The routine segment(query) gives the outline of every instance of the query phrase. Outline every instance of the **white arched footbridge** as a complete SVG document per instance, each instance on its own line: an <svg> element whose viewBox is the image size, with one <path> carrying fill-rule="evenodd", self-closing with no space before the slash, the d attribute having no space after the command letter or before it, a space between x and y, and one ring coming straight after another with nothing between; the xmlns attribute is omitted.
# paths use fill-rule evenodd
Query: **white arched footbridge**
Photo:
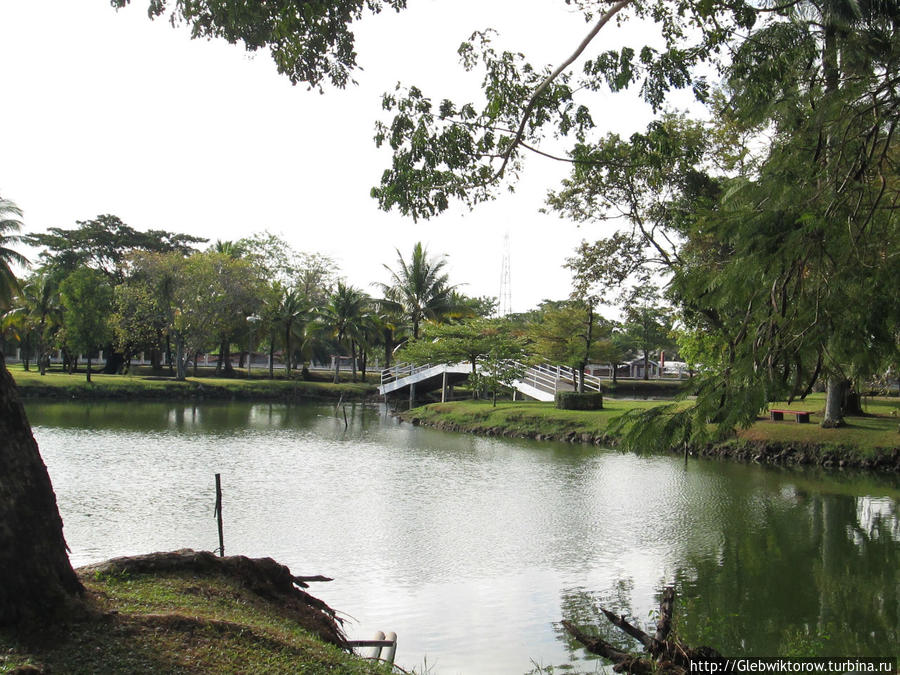
<svg viewBox="0 0 900 675"><path fill-rule="evenodd" d="M416 366L404 362L382 371L379 393L383 395L408 393L412 400L416 393L440 389L442 393L441 400L446 401L450 387L467 379L471 371L471 364L428 364ZM527 366L523 364L524 372L523 377L513 383L514 391L529 398L541 401L553 401L556 391L571 391L575 389L578 373L571 367L545 364ZM584 375L584 391L601 391L601 380L595 376Z"/></svg>

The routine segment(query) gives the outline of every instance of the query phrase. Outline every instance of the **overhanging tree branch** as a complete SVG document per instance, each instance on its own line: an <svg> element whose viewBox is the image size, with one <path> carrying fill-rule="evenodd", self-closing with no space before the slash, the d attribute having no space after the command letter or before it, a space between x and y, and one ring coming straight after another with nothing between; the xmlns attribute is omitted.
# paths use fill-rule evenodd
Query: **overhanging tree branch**
<svg viewBox="0 0 900 675"><path fill-rule="evenodd" d="M600 31L617 13L632 2L632 0L620 0L603 14L588 34L582 41L574 52L562 63L540 84L532 95L523 113L515 138L505 153L503 162L492 178L492 182L502 177L514 151L522 142L524 138L525 128L538 99L554 80L579 57Z"/></svg>

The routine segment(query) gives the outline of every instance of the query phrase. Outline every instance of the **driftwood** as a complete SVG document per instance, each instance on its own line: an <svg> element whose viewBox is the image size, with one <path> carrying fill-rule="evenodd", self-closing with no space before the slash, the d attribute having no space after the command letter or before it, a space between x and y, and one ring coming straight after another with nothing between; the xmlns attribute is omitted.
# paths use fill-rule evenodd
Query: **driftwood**
<svg viewBox="0 0 900 675"><path fill-rule="evenodd" d="M668 586L664 591L655 632L652 636L626 620L625 615L617 615L603 608L599 608L610 622L631 637L641 643L647 656L644 657L621 651L598 636L586 634L568 620L561 621L563 626L569 634L590 652L603 657L613 662L613 671L621 673L631 673L635 675L665 674L674 675L688 675L691 662L712 662L721 660L722 656L714 649L703 646L695 648L687 647L675 638L670 639L675 596L674 588Z"/></svg>

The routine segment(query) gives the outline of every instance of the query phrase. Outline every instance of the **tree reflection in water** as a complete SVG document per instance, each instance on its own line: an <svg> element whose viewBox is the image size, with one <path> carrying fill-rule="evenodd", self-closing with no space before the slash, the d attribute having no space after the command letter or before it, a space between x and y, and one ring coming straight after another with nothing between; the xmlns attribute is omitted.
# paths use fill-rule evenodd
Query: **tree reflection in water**
<svg viewBox="0 0 900 675"><path fill-rule="evenodd" d="M782 656L897 656L900 651L900 516L895 499L841 494L812 494L795 487L782 490L778 498L760 501L751 508L728 509L727 526L722 527L717 551L688 551L668 578L660 578L654 603L658 604L662 588L669 582L676 585L676 631L686 644L712 646L727 655ZM611 588L595 590L576 588L563 593L560 614L580 626L592 626L600 636L619 647L640 651L638 643L627 644L621 633L601 616L598 606L635 618L642 625L651 623L650 617L633 615L632 604L647 606L651 598L633 598L634 581L626 577L615 582ZM556 634L570 652L583 658L585 653L559 626Z"/></svg>

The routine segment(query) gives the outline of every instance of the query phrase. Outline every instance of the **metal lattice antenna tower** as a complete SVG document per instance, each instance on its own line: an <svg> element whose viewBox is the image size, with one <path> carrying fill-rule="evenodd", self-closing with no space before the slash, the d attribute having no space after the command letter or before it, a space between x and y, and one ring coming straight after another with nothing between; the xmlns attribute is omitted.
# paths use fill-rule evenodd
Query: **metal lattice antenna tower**
<svg viewBox="0 0 900 675"><path fill-rule="evenodd" d="M501 269L500 291L499 298L499 316L506 316L512 312L511 299L511 283L510 260L510 248L509 233L507 232L504 236L503 253Z"/></svg>

